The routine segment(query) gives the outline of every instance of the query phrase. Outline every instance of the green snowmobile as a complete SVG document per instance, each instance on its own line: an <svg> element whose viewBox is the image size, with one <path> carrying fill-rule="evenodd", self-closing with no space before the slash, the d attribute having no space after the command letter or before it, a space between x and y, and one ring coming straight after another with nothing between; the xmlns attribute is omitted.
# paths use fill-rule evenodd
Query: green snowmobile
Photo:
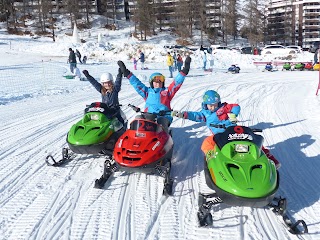
<svg viewBox="0 0 320 240"><path fill-rule="evenodd" d="M217 204L224 203L231 206L263 207L267 206L271 207L274 211L282 216L290 232L294 234L300 234L308 231L307 226L303 220L299 220L294 224L286 213L286 199L274 197L279 187L279 175L274 163L262 152L263 137L255 132L261 132L262 130L249 128L244 126L232 126L227 128L224 132L214 135L214 140L216 144L213 150L208 152L205 158L205 170L204 170L206 182L209 188L215 191L213 194L199 194L199 205L198 218L201 226L213 225L212 216L210 212L212 206ZM301 231L298 227L303 228Z"/></svg>
<svg viewBox="0 0 320 240"><path fill-rule="evenodd" d="M62 148L62 160L56 161L50 154L46 158L47 164L53 166L59 166L63 164L74 156L74 154L83 154L104 155L111 156L113 152L114 146L119 137L126 131L126 119L124 124L118 120L117 115L120 110L119 106L113 107L108 107L105 103L95 102L86 107L84 117L71 127L67 135L67 143L70 148Z"/></svg>
<svg viewBox="0 0 320 240"><path fill-rule="evenodd" d="M297 63L294 65L294 69L297 70L303 71L305 67L305 64L303 63Z"/></svg>
<svg viewBox="0 0 320 240"><path fill-rule="evenodd" d="M290 63L286 63L283 65L283 69L286 70L291 70L291 64Z"/></svg>

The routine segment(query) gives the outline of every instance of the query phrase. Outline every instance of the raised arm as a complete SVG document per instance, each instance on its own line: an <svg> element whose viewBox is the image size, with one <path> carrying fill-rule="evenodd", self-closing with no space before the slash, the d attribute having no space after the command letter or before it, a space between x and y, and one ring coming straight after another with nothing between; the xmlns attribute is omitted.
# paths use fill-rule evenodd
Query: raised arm
<svg viewBox="0 0 320 240"><path fill-rule="evenodd" d="M171 97L172 99L178 90L179 90L183 83L185 78L188 74L190 69L191 58L188 56L185 61L185 63L184 67L180 72L175 78L173 82L169 85L168 90Z"/></svg>
<svg viewBox="0 0 320 240"><path fill-rule="evenodd" d="M141 95L146 101L146 99L148 96L148 87L144 84L133 74L127 69L125 65L122 61L118 61L118 65L121 70L122 74L123 72L124 77L128 78L130 83L134 88L139 95Z"/></svg>
<svg viewBox="0 0 320 240"><path fill-rule="evenodd" d="M117 78L116 76L115 86L114 84L115 91L119 92L121 90L121 86L122 82L123 74L120 68L118 70Z"/></svg>
<svg viewBox="0 0 320 240"><path fill-rule="evenodd" d="M101 90L102 86L96 79L91 76L87 70L83 70L83 73L91 84L94 86L97 91L101 93Z"/></svg>

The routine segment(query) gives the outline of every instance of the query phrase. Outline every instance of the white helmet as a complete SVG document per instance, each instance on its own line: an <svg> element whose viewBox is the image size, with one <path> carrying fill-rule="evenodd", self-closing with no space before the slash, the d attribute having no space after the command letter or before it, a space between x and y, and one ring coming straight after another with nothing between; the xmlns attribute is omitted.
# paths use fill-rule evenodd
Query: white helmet
<svg viewBox="0 0 320 240"><path fill-rule="evenodd" d="M108 73L103 73L100 78L100 82L102 83L106 82L110 82L111 81L113 85L114 83L112 74Z"/></svg>

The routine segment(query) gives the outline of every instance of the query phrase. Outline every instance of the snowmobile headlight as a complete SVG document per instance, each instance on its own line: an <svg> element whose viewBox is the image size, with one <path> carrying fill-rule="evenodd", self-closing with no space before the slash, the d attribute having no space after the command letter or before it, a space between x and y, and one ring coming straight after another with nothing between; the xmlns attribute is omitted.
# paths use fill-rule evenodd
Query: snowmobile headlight
<svg viewBox="0 0 320 240"><path fill-rule="evenodd" d="M99 120L99 115L97 114L91 114L90 116L91 120Z"/></svg>
<svg viewBox="0 0 320 240"><path fill-rule="evenodd" d="M249 147L248 145L240 144L236 144L235 147L235 151L239 153L247 153L249 151Z"/></svg>

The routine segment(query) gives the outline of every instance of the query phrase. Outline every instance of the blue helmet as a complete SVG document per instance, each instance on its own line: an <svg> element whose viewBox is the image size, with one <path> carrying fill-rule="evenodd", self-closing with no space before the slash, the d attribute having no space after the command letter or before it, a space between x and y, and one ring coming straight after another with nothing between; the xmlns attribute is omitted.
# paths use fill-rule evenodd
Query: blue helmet
<svg viewBox="0 0 320 240"><path fill-rule="evenodd" d="M202 108L207 109L207 104L212 104L219 103L217 104L221 105L221 101L220 96L216 91L212 90L208 90L208 92L207 90L203 96Z"/></svg>
<svg viewBox="0 0 320 240"><path fill-rule="evenodd" d="M158 78L162 83L163 81L163 88L164 86L165 80L165 76L158 72L156 72L152 74L151 75L149 79L150 87L153 88L153 82L155 78Z"/></svg>

